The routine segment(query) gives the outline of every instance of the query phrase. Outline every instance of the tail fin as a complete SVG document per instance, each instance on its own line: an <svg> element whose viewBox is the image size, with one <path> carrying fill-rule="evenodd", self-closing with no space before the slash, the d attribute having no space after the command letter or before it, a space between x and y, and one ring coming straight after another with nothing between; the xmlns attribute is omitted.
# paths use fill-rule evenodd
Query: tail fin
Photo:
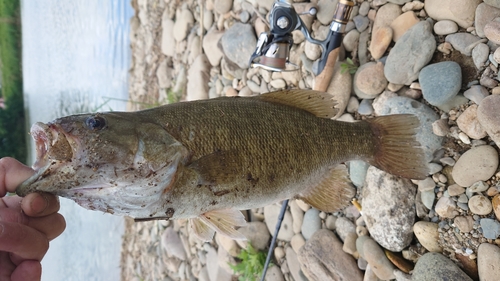
<svg viewBox="0 0 500 281"><path fill-rule="evenodd" d="M420 124L418 119L415 115L402 114L396 115L383 116L367 120L370 124L373 132L376 146L375 158L369 163L383 170L395 175L411 179L425 179L428 175L428 166L425 160L425 156L420 144L416 139L416 131Z"/></svg>

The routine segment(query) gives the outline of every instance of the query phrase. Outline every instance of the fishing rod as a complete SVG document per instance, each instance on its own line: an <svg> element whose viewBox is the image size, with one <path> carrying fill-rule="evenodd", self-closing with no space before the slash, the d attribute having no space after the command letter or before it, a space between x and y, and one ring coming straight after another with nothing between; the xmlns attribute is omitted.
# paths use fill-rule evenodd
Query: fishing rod
<svg viewBox="0 0 500 281"><path fill-rule="evenodd" d="M330 83L333 74L333 70L338 57L338 55L346 25L350 17L354 2L350 0L340 0L337 5L332 21L330 25L330 30L325 40L319 40L312 38L304 23L299 16L291 4L285 0L277 0L273 5L269 15L270 31L261 33L259 36L256 48L250 59L250 67L260 67L272 71L293 71L298 69L298 66L289 61L289 54L293 41L291 32L295 30L300 30L308 41L322 47L322 54L317 64L317 67L313 67L313 72L316 77L313 88L314 90L325 91ZM300 15L307 14L313 16L317 14L317 8L313 7L306 12Z"/></svg>

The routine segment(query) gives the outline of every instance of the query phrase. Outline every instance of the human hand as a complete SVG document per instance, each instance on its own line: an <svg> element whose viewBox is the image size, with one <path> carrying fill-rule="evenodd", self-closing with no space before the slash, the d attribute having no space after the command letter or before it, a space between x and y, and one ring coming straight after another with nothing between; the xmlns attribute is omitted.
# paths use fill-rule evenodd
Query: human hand
<svg viewBox="0 0 500 281"><path fill-rule="evenodd" d="M49 241L60 235L64 230L66 225L63 217L58 212L60 206L57 196L45 193L32 193L23 198L16 196L5 196L7 192L14 192L17 186L34 174L33 170L14 159L6 157L0 159L0 280L41 280L41 260L49 248Z"/></svg>

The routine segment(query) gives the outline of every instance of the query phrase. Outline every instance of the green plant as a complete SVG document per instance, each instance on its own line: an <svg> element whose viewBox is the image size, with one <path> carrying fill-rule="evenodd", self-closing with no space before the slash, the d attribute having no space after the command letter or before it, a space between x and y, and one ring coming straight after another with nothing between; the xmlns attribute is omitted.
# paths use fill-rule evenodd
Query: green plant
<svg viewBox="0 0 500 281"><path fill-rule="evenodd" d="M247 249L243 249L237 257L241 262L235 265L229 264L231 268L235 273L239 275L239 281L250 281L257 280L263 271L266 258L266 253L256 250L248 243Z"/></svg>
<svg viewBox="0 0 500 281"><path fill-rule="evenodd" d="M351 58L346 58L346 61L341 63L340 68L341 66L341 73L345 73L348 72L351 74L355 74L358 68L358 66L353 62Z"/></svg>

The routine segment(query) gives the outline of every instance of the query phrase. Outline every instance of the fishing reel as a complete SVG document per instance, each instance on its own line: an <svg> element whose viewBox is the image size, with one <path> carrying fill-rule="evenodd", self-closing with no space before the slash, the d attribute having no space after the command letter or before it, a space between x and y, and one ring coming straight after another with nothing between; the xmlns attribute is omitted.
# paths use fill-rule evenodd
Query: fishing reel
<svg viewBox="0 0 500 281"><path fill-rule="evenodd" d="M298 69L298 66L289 61L289 56L290 50L293 44L292 31L296 30L300 30L309 42L320 45L323 51L315 70L315 75L322 72L327 62L329 53L340 45L347 21L348 21L354 2L347 0L340 0L332 22L330 26L330 31L326 39L322 41L312 38L303 21L302 21L292 5L284 0L277 0L273 5L269 17L270 27L270 31L261 33L258 40L256 48L250 59L250 67L260 67L272 71L293 71ZM313 7L306 12L299 15L305 14L313 16L317 14L317 8Z"/></svg>

